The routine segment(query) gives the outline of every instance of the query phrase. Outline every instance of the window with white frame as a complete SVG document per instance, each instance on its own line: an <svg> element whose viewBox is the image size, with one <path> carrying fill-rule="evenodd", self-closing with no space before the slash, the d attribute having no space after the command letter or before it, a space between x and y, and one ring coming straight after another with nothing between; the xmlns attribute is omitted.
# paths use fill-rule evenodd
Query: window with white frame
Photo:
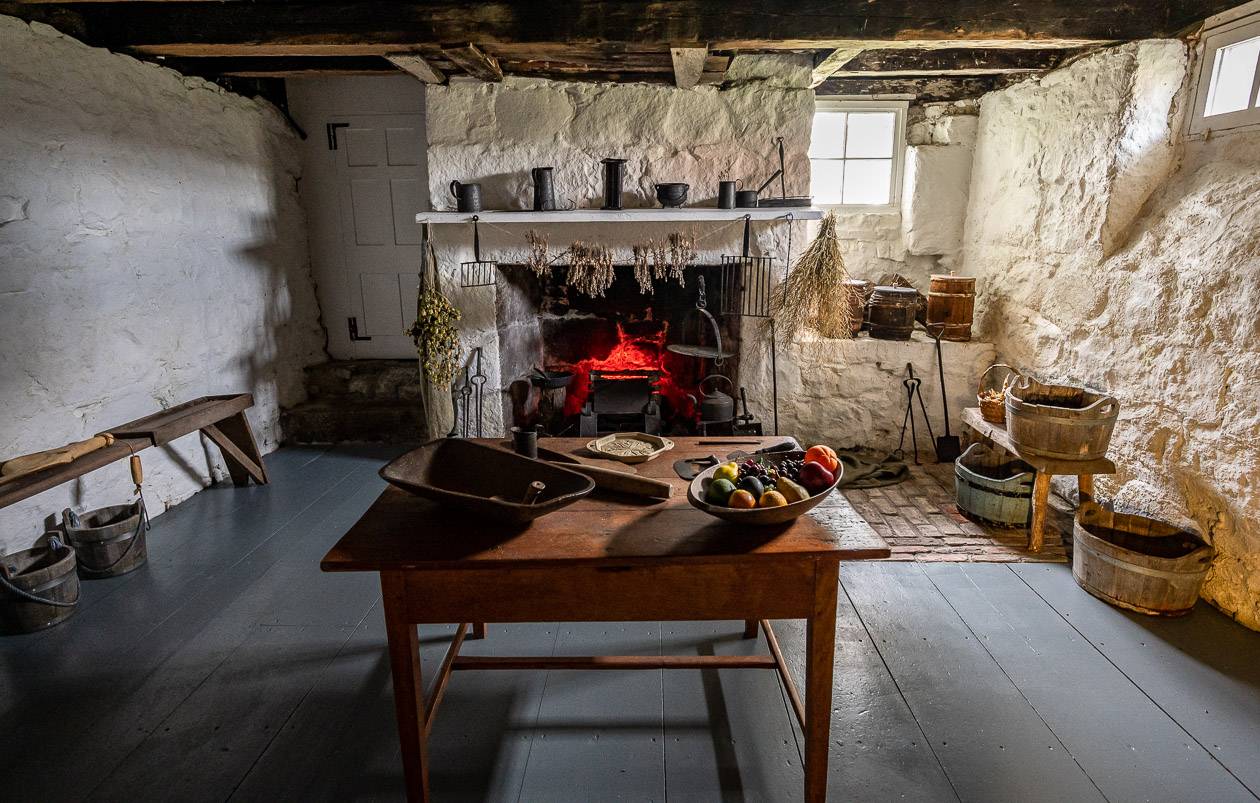
<svg viewBox="0 0 1260 803"><path fill-rule="evenodd" d="M811 190L816 206L836 206L892 207L899 202L904 143L905 102L842 100L819 99L816 104L809 155L811 164Z"/></svg>
<svg viewBox="0 0 1260 803"><path fill-rule="evenodd" d="M1202 37L1194 109L1190 126L1190 134L1199 134L1209 131L1222 131L1245 126L1260 125L1260 14L1251 14L1244 17L1220 23L1208 29Z"/></svg>

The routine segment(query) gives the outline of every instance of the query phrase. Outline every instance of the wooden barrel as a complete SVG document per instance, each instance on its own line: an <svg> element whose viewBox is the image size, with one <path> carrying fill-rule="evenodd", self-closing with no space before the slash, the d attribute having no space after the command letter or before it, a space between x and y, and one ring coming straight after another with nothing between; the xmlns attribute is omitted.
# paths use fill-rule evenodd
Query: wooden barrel
<svg viewBox="0 0 1260 803"><path fill-rule="evenodd" d="M849 303L851 331L856 338L863 327L868 299L871 292L871 285L868 281L857 279L844 280Z"/></svg>
<svg viewBox="0 0 1260 803"><path fill-rule="evenodd" d="M147 522L142 503L138 500L130 504L110 506L78 515L66 508L63 515L67 537L78 554L80 575L87 579L118 576L138 568L148 560L145 533Z"/></svg>
<svg viewBox="0 0 1260 803"><path fill-rule="evenodd" d="M949 275L932 275L927 299L926 324L929 330L934 332L940 329L942 339L953 341L970 341L974 310L975 278Z"/></svg>
<svg viewBox="0 0 1260 803"><path fill-rule="evenodd" d="M960 512L971 519L985 524L1014 528L1027 528L1030 522L1032 492L1035 476L1035 468L1000 450L988 448L983 443L974 443L955 461L955 488L956 502Z"/></svg>
<svg viewBox="0 0 1260 803"><path fill-rule="evenodd" d="M1078 510L1074 521L1073 575L1079 585L1092 595L1123 608L1150 615L1177 616L1189 613L1198 599L1200 589L1214 554L1213 549L1196 534L1144 516L1112 512L1093 502L1085 502Z"/></svg>
<svg viewBox="0 0 1260 803"><path fill-rule="evenodd" d="M7 633L26 633L47 628L68 618L75 612L80 592L79 579L76 573L76 555L73 549L63 543L54 535L47 543L3 557L0 561L0 627Z"/></svg>
<svg viewBox="0 0 1260 803"><path fill-rule="evenodd" d="M1006 427L1016 453L1065 460L1092 460L1105 458L1120 406L1119 402L1111 396L1075 386L1045 384L1027 376L1019 376L1007 389L1005 400Z"/></svg>
<svg viewBox="0 0 1260 803"><path fill-rule="evenodd" d="M919 295L915 289L889 286L879 286L874 289L868 305L869 329L872 338L892 340L909 340L914 327Z"/></svg>

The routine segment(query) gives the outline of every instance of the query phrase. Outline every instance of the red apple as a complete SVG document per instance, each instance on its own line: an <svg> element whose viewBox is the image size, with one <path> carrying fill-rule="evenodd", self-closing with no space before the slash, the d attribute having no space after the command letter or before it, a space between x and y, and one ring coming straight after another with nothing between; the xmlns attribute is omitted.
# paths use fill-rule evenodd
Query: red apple
<svg viewBox="0 0 1260 803"><path fill-rule="evenodd" d="M819 462L810 462L805 464L800 468L799 481L806 489L815 494L831 486L835 479L835 475Z"/></svg>

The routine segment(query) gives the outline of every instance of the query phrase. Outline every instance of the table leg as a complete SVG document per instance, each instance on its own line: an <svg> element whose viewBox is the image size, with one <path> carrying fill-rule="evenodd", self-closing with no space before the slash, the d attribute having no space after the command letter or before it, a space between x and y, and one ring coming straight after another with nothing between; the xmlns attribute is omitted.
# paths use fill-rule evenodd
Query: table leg
<svg viewBox="0 0 1260 803"><path fill-rule="evenodd" d="M833 680L839 565L837 561L817 561L816 566L813 612L807 624L805 753L804 782L804 800L808 803L824 803L826 797Z"/></svg>
<svg viewBox="0 0 1260 803"><path fill-rule="evenodd" d="M419 643L416 625L407 621L405 615L403 578L401 573L382 572L381 576L397 723L408 801L426 801L430 800L427 773L427 741L425 737L424 715L425 705L419 654Z"/></svg>
<svg viewBox="0 0 1260 803"><path fill-rule="evenodd" d="M1029 551L1040 552L1044 543L1044 533L1048 507L1048 501L1051 485L1051 475L1044 472L1037 472L1034 483L1032 505L1032 518L1028 544Z"/></svg>
<svg viewBox="0 0 1260 803"><path fill-rule="evenodd" d="M748 639L756 638L759 631L759 620L755 619L746 619L744 622L743 638Z"/></svg>
<svg viewBox="0 0 1260 803"><path fill-rule="evenodd" d="M1079 501L1083 503L1087 501L1092 501L1094 496L1093 474L1083 474L1077 476L1078 480Z"/></svg>
<svg viewBox="0 0 1260 803"><path fill-rule="evenodd" d="M471 632L468 638L471 639L482 639L486 638L487 632L487 626L485 622L476 622L472 624Z"/></svg>

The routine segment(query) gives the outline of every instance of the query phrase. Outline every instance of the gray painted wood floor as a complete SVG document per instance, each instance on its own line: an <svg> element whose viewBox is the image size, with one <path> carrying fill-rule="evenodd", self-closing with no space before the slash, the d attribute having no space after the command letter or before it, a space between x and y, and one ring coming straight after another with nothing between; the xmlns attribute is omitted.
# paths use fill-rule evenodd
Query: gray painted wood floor
<svg viewBox="0 0 1260 803"><path fill-rule="evenodd" d="M9 800L398 800L402 782L376 577L320 574L316 561L379 494L382 448L329 449L285 449L269 458L270 487L209 489L156 520L150 539L150 566L123 578L84 583L82 608L70 622L39 634L1 639L0 799ZM1252 801L1260 791L1260 634L1246 631L1204 604L1185 620L1157 621L1121 613L1080 592L1062 565L847 564L842 570L831 770L831 793L835 800L996 801ZM433 789L439 800L795 800L801 785L800 739L773 673L749 671L459 673L453 678L430 744ZM467 643L467 653L737 653L766 650L763 641L743 642L738 622L492 625L489 640ZM430 678L450 629L422 628ZM777 626L788 653L799 657L803 628L787 621Z"/></svg>

